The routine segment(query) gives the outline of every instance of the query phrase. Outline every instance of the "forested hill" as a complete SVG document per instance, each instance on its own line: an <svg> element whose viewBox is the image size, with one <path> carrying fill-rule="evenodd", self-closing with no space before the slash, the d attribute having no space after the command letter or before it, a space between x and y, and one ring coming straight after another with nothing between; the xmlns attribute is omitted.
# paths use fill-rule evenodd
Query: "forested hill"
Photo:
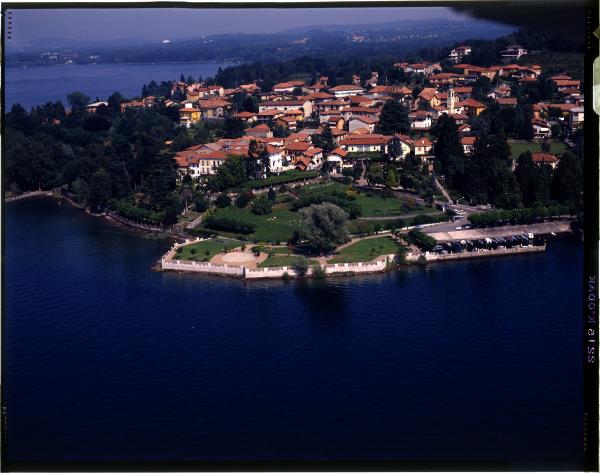
<svg viewBox="0 0 600 473"><path fill-rule="evenodd" d="M78 63L94 62L109 63L185 62L217 60L276 62L306 55L331 58L363 58L375 55L404 56L416 54L424 47L437 47L472 37L488 39L507 34L512 28L504 25L478 20L461 22L439 19L438 20L394 22L382 25L356 25L332 29L320 28L301 29L271 34L238 34L216 35L190 40L172 41L168 43L157 42L117 47L112 42L109 46L66 44L62 46L79 55L74 60ZM8 65L42 64L41 55L48 46L38 44L17 50L8 48L6 57Z"/></svg>

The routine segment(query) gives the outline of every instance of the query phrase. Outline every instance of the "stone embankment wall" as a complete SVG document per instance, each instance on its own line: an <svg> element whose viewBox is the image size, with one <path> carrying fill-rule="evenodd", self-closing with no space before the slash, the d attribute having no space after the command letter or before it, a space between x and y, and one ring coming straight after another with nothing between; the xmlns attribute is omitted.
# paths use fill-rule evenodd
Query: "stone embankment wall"
<svg viewBox="0 0 600 473"><path fill-rule="evenodd" d="M395 255L385 255L372 262L344 263L330 264L322 265L321 268L326 275L347 274L358 274L382 272L388 269L388 263L392 263ZM289 267L271 267L269 268L245 269L244 276L245 279L282 278L286 272L289 277L298 277L293 268ZM306 275L310 277L314 272L312 267L309 267Z"/></svg>
<svg viewBox="0 0 600 473"><path fill-rule="evenodd" d="M271 267L251 269L244 266L238 266L222 265L204 262L177 260L173 259L178 248L193 242L203 241L198 238L193 240L187 240L183 243L175 243L172 247L163 257L160 262L160 266L164 270L182 271L238 277L245 279L283 278L286 274L290 278L298 277L293 267ZM389 263L393 262L395 255L391 254L381 256L374 261L370 262L326 264L320 267L326 275L345 274L359 274L381 272L387 270ZM313 267L309 267L306 275L310 277L314 272Z"/></svg>

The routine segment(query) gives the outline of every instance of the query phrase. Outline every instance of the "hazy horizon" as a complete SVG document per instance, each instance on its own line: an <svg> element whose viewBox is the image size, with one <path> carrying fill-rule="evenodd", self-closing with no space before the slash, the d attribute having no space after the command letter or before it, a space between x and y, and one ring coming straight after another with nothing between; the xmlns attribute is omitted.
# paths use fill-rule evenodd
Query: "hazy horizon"
<svg viewBox="0 0 600 473"><path fill-rule="evenodd" d="M8 9L5 13L12 13L12 38L6 45L22 46L27 43L47 39L94 41L120 40L125 41L139 40L143 41L176 40L220 34L243 33L273 33L301 27L348 26L359 24L385 24L393 21L447 19L455 21L481 21L447 7L398 7L392 8L359 7L355 8L258 8L235 9L231 8L212 9L190 8L153 8L33 9Z"/></svg>

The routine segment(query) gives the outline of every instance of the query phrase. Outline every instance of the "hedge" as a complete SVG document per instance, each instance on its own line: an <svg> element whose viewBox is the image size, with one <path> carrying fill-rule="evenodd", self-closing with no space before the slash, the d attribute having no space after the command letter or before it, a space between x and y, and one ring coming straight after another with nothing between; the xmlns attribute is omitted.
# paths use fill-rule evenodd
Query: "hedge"
<svg viewBox="0 0 600 473"><path fill-rule="evenodd" d="M493 210L488 212L476 213L470 215L468 219L474 226L484 226L502 223L530 223L541 219L548 218L557 217L561 215L573 215L577 213L577 207L568 205L554 205L546 207L539 207L505 210Z"/></svg>
<svg viewBox="0 0 600 473"><path fill-rule="evenodd" d="M230 218L224 217L217 217L211 216L204 221L204 227L211 229L235 233L250 234L254 232L256 228L256 224L249 222L244 222Z"/></svg>
<svg viewBox="0 0 600 473"><path fill-rule="evenodd" d="M286 184L294 182L316 178L321 174L317 171L307 171L291 170L278 175L273 176L263 179L251 181L244 183L241 187L245 189L254 189L278 185Z"/></svg>

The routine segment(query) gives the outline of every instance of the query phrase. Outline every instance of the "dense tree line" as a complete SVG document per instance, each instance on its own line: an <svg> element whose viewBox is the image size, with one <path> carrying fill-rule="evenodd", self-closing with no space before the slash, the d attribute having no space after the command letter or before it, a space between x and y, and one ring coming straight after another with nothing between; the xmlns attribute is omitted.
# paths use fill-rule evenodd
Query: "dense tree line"
<svg viewBox="0 0 600 473"><path fill-rule="evenodd" d="M445 176L447 186L457 191L472 203L479 204L489 203L497 207L509 209L554 202L582 207L582 176L583 162L582 157L569 152L563 153L555 171L547 164L539 165L534 163L530 152L522 153L514 164L505 131L510 122L505 123L502 116L503 112L498 108L490 107L486 114L482 115L474 128L477 133L475 144L469 157L464 155L455 124L452 118L445 115L439 118L434 131L437 137L434 152L436 159L436 170ZM517 136L528 140L530 131L528 116L531 111L529 107L524 107L524 115Z"/></svg>
<svg viewBox="0 0 600 473"><path fill-rule="evenodd" d="M119 105L120 95L112 94L108 107L100 107L96 113L88 113L85 108L91 98L76 92L68 96L71 113L66 113L63 103L57 102L35 107L29 113L16 103L6 115L6 170L4 178L8 191L19 192L62 187L74 195L78 202L94 211L102 211L112 198L142 208L136 218L153 215L145 220L153 224L157 214L163 215L163 223L172 223L181 209L181 200L175 192L176 168L172 153L164 143L176 134L174 122L157 108L145 109L127 109L122 114ZM131 217L133 212L124 204L120 208Z"/></svg>

